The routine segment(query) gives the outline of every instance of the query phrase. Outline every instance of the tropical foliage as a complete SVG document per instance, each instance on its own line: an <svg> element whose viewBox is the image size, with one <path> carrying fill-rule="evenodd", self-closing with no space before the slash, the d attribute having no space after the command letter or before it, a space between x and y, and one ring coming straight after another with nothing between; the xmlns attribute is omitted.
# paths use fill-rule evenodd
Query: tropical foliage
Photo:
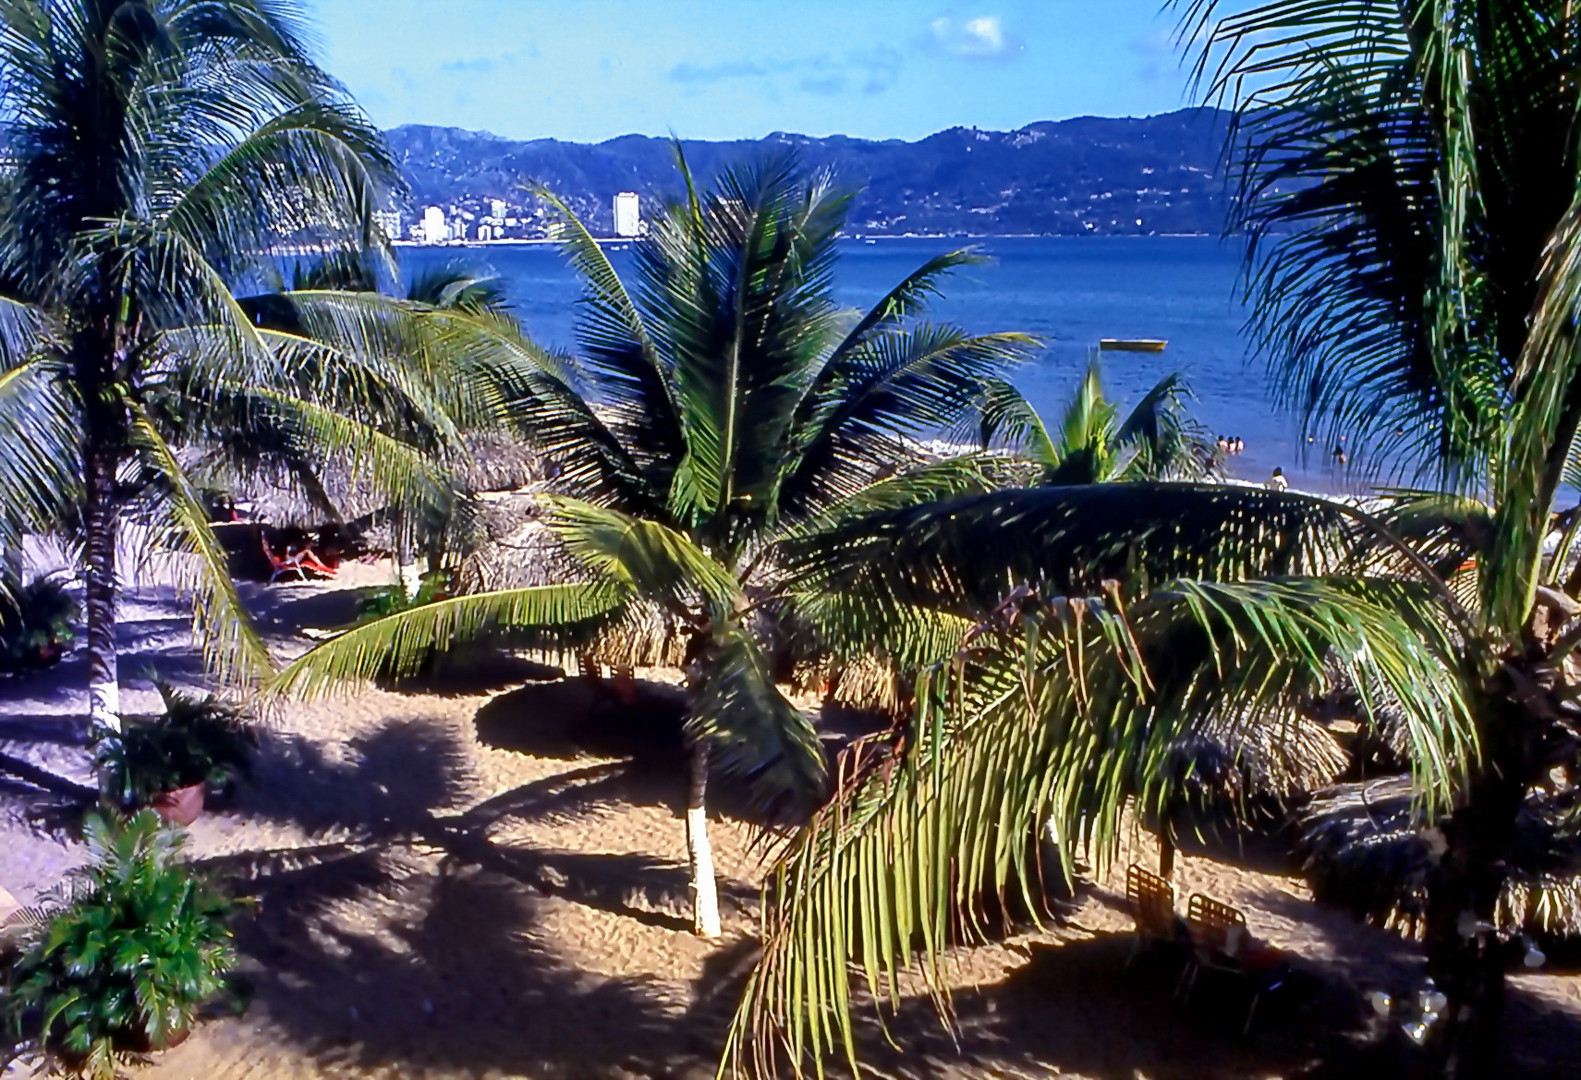
<svg viewBox="0 0 1581 1080"><path fill-rule="evenodd" d="M1176 371L1159 380L1122 420L1119 405L1104 394L1099 358L1094 355L1056 431L1051 433L1040 416L1017 390L1000 381L993 385L983 407L983 440L986 445L1001 439L1011 442L1039 467L1038 484L1061 486L1133 480L1193 480L1206 478L1216 470L1216 455L1204 428L1190 416L1188 402L1192 395L1184 376Z"/></svg>
<svg viewBox="0 0 1581 1080"><path fill-rule="evenodd" d="M179 690L157 675L152 682L162 698L163 710L154 716L126 718L120 731L101 730L96 733L95 764L104 793L125 809L147 804L160 794L199 784L221 787L249 773L258 738L239 707L213 694L199 695Z"/></svg>
<svg viewBox="0 0 1581 1080"><path fill-rule="evenodd" d="M336 455L361 463L368 483L418 505L447 491L430 460L453 426L439 392L452 384L415 363L409 350L379 347L389 336L369 297L303 291L289 297L290 328L263 319L236 296L276 277L280 247L359 258L384 249L371 215L397 180L375 132L334 82L311 62L291 5L255 0L135 0L25 0L0 9L0 76L5 84L7 166L0 174L0 523L8 548L22 531L55 530L85 565L90 697L95 723L114 728L119 714L114 634L117 542L128 537L187 551L197 595L195 615L208 658L222 675L254 676L270 666L261 641L245 619L185 461L198 447L239 468L267 467L311 491L319 483L315 467Z"/></svg>
<svg viewBox="0 0 1581 1080"><path fill-rule="evenodd" d="M231 903L209 885L191 876L181 860L183 833L164 827L153 811L143 811L126 821L91 815L84 828L91 862L73 875L54 898L30 915L32 928L21 958L14 965L6 995L0 999L8 1022L69 1074L96 1080L114 1080L130 1057L162 1047L191 1028L200 1007L222 990L223 977L233 963L227 922Z"/></svg>
<svg viewBox="0 0 1581 1080"><path fill-rule="evenodd" d="M316 690L350 679L411 672L433 651L505 627L537 629L542 644L586 648L615 664L670 662L687 667L692 701L688 729L693 748L688 820L699 933L718 933L702 812L709 765L750 785L767 814L801 814L822 795L825 759L810 723L775 685L784 665L774 649L788 618L834 650L844 629L786 569L777 552L787 541L809 543L852 516L984 486L982 455L925 456L915 440L951 430L978 405L987 381L1027 354L1033 342L1016 334L976 335L915 319L947 271L976 259L965 251L936 257L911 274L866 313L847 312L833 300L836 240L850 197L823 177L803 177L788 159L724 174L711 191L698 191L681 163L689 197L661 214L635 249L631 280L624 281L581 223L552 195L568 256L587 282L579 358L553 356L535 348L499 314L449 314L446 345L466 355L471 370L487 373L522 430L560 469L546 504L562 565L554 580L532 587L454 597L368 623L314 649L281 675L283 689Z"/></svg>
<svg viewBox="0 0 1581 1080"><path fill-rule="evenodd" d="M0 575L0 674L10 674L51 664L59 660L65 647L74 638L74 625L80 613L79 605L59 576L40 576L25 585Z"/></svg>
<svg viewBox="0 0 1581 1080"><path fill-rule="evenodd" d="M1202 71L1239 111L1235 134L1256 340L1310 431L1342 432L1417 471L1422 489L1382 501L1375 514L1279 492L1148 484L1061 488L985 495L862 521L819 553L830 588L871 609L933 607L984 621L972 648L934 672L899 760L864 770L789 848L774 878L765 951L731 1035L736 1063L821 1065L828 1053L856 1054L848 963L863 970L875 1001L894 1003L895 975L919 949L938 1003L948 1005L941 956L963 924L971 938L981 892L1031 883L1029 836L1048 819L1062 843L1109 853L1127 801L1155 799L1171 742L1227 715L1271 723L1339 665L1367 713L1388 705L1409 732L1415 814L1433 817L1421 900L1429 970L1452 1004L1428 1037L1429 1052L1464 1076L1490 1076L1511 943L1499 928L1514 852L1554 767L1581 765L1574 652L1581 641L1573 524L1554 537L1549 526L1581 422L1581 353L1573 343L1581 286L1576 207L1577 14L1569 4L1455 0L1274 0L1231 15L1208 0L1187 6L1183 37L1206 44Z"/></svg>

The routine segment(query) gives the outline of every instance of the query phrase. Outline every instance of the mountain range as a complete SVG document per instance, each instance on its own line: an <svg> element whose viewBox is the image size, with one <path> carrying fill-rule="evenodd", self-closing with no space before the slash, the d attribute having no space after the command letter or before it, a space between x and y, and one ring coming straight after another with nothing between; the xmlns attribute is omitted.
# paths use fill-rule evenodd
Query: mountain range
<svg viewBox="0 0 1581 1080"><path fill-rule="evenodd" d="M1227 198L1223 165L1228 113L1197 107L1146 118L1082 118L1041 122L1008 132L955 127L913 142L777 133L757 141L682 141L686 160L700 178L775 152L791 151L808 167L832 169L841 183L856 189L847 230L856 235L948 234L952 235L1217 233L1223 224ZM468 224L468 237L479 237L478 224L489 223L493 236L542 236L547 224L542 207L522 186L542 182L572 205L596 233L613 233L613 196L620 191L638 192L644 218L683 191L670 140L631 134L593 145L546 139L520 141L455 128L409 125L388 132L389 143L411 189L402 211L403 232L430 206L439 206L451 222Z"/></svg>

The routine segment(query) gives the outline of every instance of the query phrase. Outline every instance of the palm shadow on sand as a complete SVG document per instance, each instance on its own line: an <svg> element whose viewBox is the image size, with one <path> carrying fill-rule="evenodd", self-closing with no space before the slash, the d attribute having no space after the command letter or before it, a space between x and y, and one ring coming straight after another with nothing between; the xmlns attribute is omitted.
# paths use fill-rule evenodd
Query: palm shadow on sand
<svg viewBox="0 0 1581 1080"><path fill-rule="evenodd" d="M604 1076L623 1070L646 1074L683 1065L689 1056L675 1018L680 1010L651 979L595 977L579 972L559 957L537 925L541 900L499 874L446 859L437 874L398 854L368 851L270 876L257 882L258 907L238 933L244 971L269 1022L309 1052L320 1066L399 1066L405 1076L421 1077L430 1070L481 1075L495 1070L544 1078ZM377 928L358 921L352 909L383 906Z"/></svg>

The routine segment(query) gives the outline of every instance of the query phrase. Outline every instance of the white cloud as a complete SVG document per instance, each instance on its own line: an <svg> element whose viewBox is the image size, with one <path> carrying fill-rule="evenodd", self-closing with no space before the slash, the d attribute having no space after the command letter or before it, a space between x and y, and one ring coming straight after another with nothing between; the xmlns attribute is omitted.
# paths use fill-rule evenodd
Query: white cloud
<svg viewBox="0 0 1581 1080"><path fill-rule="evenodd" d="M960 56L986 58L1006 57L1019 50L1019 43L1005 31L1001 17L994 15L982 15L960 20L945 15L929 22L929 33L932 43L943 52Z"/></svg>

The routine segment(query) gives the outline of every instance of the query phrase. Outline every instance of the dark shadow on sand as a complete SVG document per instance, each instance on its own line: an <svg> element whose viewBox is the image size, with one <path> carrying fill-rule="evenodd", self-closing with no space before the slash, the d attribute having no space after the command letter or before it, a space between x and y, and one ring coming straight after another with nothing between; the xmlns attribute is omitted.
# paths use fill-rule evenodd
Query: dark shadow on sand
<svg viewBox="0 0 1581 1080"><path fill-rule="evenodd" d="M419 871L397 858L366 853L274 876L257 884L258 910L240 929L239 944L257 1002L284 1036L300 1044L319 1066L399 1067L403 1076L421 1077L429 1068L480 1075L496 1071L547 1078L603 1077L624 1069L642 1075L681 1074L691 1065L701 1077L712 1061L687 1049L674 1004L647 979L591 979L567 965L536 930L538 901L509 878L453 864L437 875ZM421 919L369 928L337 918L340 902L408 891L422 892Z"/></svg>
<svg viewBox="0 0 1581 1080"><path fill-rule="evenodd" d="M393 720L370 734L356 738L333 755L328 746L300 736L263 731L252 779L242 785L232 804L222 812L295 823L311 835L339 827L367 840L411 835L430 827L435 813L453 807L463 791L464 754L455 736L440 724L424 719Z"/></svg>

